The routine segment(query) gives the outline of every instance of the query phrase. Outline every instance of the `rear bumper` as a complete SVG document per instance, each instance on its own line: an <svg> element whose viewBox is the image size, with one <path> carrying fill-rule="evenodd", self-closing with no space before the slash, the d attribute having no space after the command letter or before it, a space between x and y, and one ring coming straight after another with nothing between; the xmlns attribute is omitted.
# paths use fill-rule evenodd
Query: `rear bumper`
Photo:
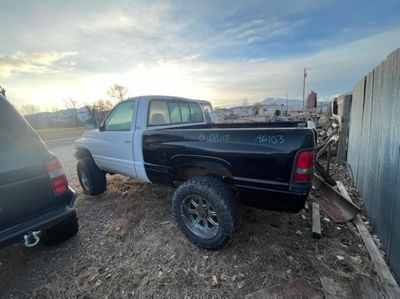
<svg viewBox="0 0 400 299"><path fill-rule="evenodd" d="M63 200L67 200L68 204L34 218L19 224L0 232L0 249L15 242L23 240L23 236L29 232L34 231L41 231L43 232L61 223L62 222L74 219L77 217L75 209L75 201L76 195L74 191L70 187L66 194L63 195Z"/></svg>
<svg viewBox="0 0 400 299"><path fill-rule="evenodd" d="M240 196L241 201L245 204L256 208L265 210L282 211L290 213L296 213L303 209L308 196L309 190L301 193L287 192L271 190L260 190L249 188L239 188Z"/></svg>

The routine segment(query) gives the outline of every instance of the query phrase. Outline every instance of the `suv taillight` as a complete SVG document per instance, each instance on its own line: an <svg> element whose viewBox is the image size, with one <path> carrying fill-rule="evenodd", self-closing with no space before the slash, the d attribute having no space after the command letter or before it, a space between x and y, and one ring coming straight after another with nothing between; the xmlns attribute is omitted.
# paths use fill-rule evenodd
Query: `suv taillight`
<svg viewBox="0 0 400 299"><path fill-rule="evenodd" d="M51 183L55 196L58 196L64 193L68 190L68 181L65 174L63 169L62 166L58 160L52 160L46 164Z"/></svg>
<svg viewBox="0 0 400 299"><path fill-rule="evenodd" d="M297 157L295 166L294 181L298 183L302 183L311 181L312 177L313 177L315 160L314 151L310 150L306 150L308 151L303 151L298 154Z"/></svg>

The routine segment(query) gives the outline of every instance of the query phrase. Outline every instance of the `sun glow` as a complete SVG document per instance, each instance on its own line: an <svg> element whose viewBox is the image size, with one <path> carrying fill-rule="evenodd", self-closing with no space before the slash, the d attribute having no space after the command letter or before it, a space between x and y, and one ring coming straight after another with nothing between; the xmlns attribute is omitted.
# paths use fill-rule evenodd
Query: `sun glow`
<svg viewBox="0 0 400 299"><path fill-rule="evenodd" d="M133 69L122 73L104 73L96 75L92 75L78 74L66 80L56 80L55 78L50 82L43 82L34 89L35 99L32 99L32 89L26 88L20 86L17 100L13 99L13 94L9 95L10 100L18 106L28 103L33 103L40 106L41 110L46 110L52 107L57 106L63 108L63 100L70 97L76 99L81 106L88 104L107 97L106 91L112 84L117 83L124 86L128 89L128 96L131 97L143 95L166 95L177 96L200 99L208 99L212 96L212 92L205 87L201 82L197 81L192 69L173 63L167 63L159 62L151 66L140 65Z"/></svg>
<svg viewBox="0 0 400 299"><path fill-rule="evenodd" d="M100 84L101 86L105 86L109 85L109 82L116 82L128 88L130 96L149 95L155 94L180 96L185 97L206 99L213 95L207 88L201 85L201 82L196 82L195 75L194 77L191 71L173 63L158 63L157 65L148 67L149 66L140 65L136 68L127 72L119 74L102 74L94 77L91 81L89 85L93 89Z"/></svg>

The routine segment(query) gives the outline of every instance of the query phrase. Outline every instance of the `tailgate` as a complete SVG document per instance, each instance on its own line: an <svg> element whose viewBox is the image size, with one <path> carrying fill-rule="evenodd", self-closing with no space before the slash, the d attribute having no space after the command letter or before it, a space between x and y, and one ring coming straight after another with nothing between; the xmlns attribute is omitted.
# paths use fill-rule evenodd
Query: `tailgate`
<svg viewBox="0 0 400 299"><path fill-rule="evenodd" d="M38 150L30 149L29 155L23 150L16 150L12 152L0 150L0 163L1 167L0 176L0 231L17 224L47 212L55 208L55 201L49 181L47 170Z"/></svg>
<svg viewBox="0 0 400 299"><path fill-rule="evenodd" d="M274 185L288 186L292 179L295 160L297 154L301 151L307 149L314 149L315 143L313 129L301 128L279 128L275 129L245 130L248 132L240 132L241 136L237 137L238 142L231 145L229 149L236 149L236 152L228 152L226 157L235 165L235 173L239 173L240 177L256 180L261 180L266 184L269 182Z"/></svg>

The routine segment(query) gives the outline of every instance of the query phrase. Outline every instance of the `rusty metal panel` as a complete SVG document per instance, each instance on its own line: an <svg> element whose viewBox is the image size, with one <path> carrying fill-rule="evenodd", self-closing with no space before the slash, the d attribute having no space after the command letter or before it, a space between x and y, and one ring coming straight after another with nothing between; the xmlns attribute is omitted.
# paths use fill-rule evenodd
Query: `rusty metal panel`
<svg viewBox="0 0 400 299"><path fill-rule="evenodd" d="M385 61L375 69L373 97L375 105L381 108L373 111L377 124L371 124L374 126L378 125L381 129L378 134L373 131L374 142L374 146L368 150L371 154L368 156L378 161L378 167L369 169L365 174L366 180L369 187L365 190L362 193L366 203L366 207L371 217L372 222L375 226L384 245L389 243L390 237L389 232L390 224L391 209L393 198L391 191L394 187L394 166L390 161L388 154L392 145L390 137L391 108L393 104L391 98L386 95L389 87L388 82L388 65L391 65Z"/></svg>
<svg viewBox="0 0 400 299"><path fill-rule="evenodd" d="M353 173L356 179L357 176L359 156L360 154L360 146L359 148L360 140L360 135L362 123L362 118L364 95L364 86L365 80L363 79L357 83L353 89L352 94L353 95L349 123L350 121L348 152L347 159L352 168Z"/></svg>
<svg viewBox="0 0 400 299"><path fill-rule="evenodd" d="M385 96L392 105L390 107L390 120L388 134L388 141L390 145L389 151L387 155L387 162L389 165L390 170L389 174L392 188L387 192L392 199L391 206L386 207L390 211L388 241L385 245L388 250L388 256L392 266L396 272L398 278L400 279L400 195L400 113L400 50L397 50L396 52L390 55L387 61L387 85L385 89Z"/></svg>
<svg viewBox="0 0 400 299"><path fill-rule="evenodd" d="M353 99L350 117L350 127L348 161L352 167L356 185L363 199L365 207L378 234L384 246L391 265L400 279L400 150L400 48L391 54L364 79L357 83L353 89Z"/></svg>
<svg viewBox="0 0 400 299"><path fill-rule="evenodd" d="M400 191L400 151L399 149L397 160L397 174L396 187L393 191L394 196L395 196L393 204L391 221L390 234L390 238L388 244L385 244L388 251L389 260L396 274L398 282L400 279L400 219L400 195L399 197ZM400 113L400 106L398 101L397 111ZM400 139L400 136L397 137Z"/></svg>
<svg viewBox="0 0 400 299"><path fill-rule="evenodd" d="M375 146L370 140L371 117L372 109L372 96L373 86L374 72L370 72L366 78L363 109L361 125L361 129L359 132L361 138L359 142L359 149L370 149L370 145ZM356 178L357 187L360 193L364 195L367 185L367 177L368 173L367 171L369 162L367 158L368 158L368 151L362 151L362 155L360 151L359 157L357 179Z"/></svg>
<svg viewBox="0 0 400 299"><path fill-rule="evenodd" d="M378 97L382 90L381 81L383 68L382 64L374 69L372 78L369 78L369 85L373 88L369 89L366 89L367 97L372 99L371 116L368 120L369 124L369 128L370 148L366 151L367 163L368 163L365 175L363 175L365 184L362 194L368 194L368 198L378 198L380 197L378 185L380 185L380 173L379 175L380 164L382 160L382 148L380 145L382 136L381 135L382 125L378 125L382 123L382 111L383 107L382 100ZM368 211L375 209L379 209L381 204L380 199L373 201L366 199L365 204Z"/></svg>

